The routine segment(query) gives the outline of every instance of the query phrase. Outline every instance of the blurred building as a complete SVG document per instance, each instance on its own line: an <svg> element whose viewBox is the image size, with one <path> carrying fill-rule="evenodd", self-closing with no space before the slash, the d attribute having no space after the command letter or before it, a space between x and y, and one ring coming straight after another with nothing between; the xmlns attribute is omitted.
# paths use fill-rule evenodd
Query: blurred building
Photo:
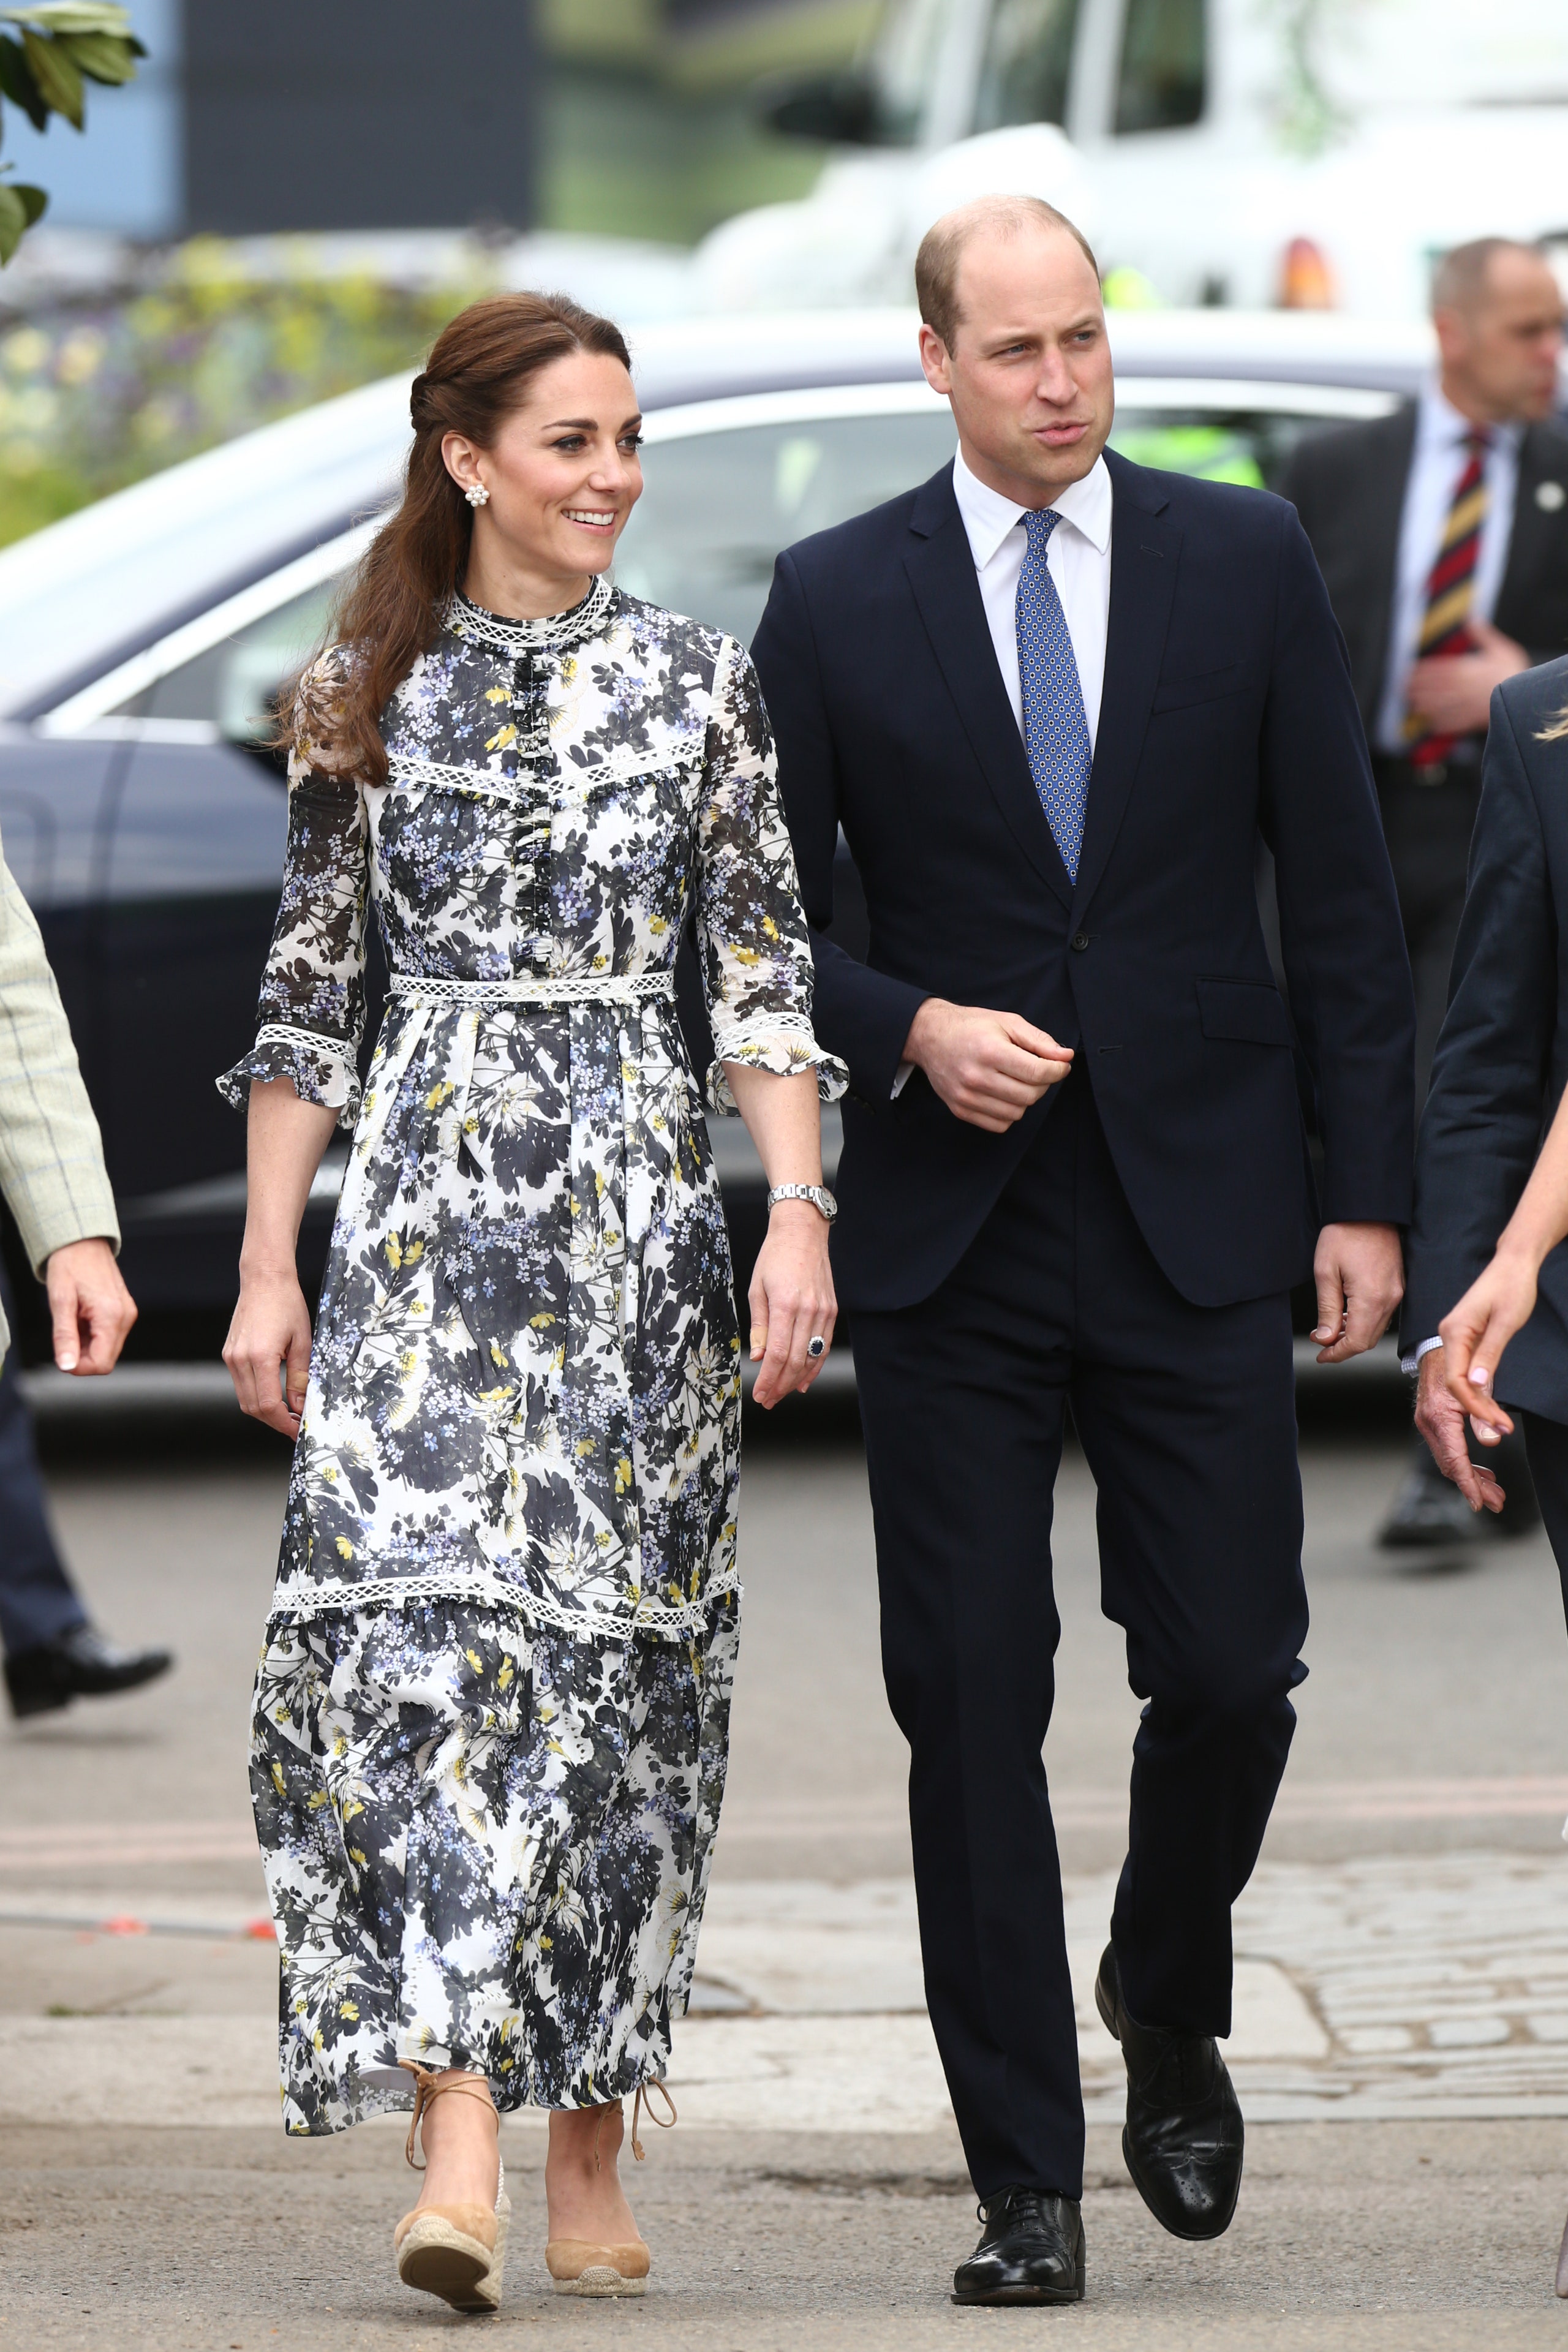
<svg viewBox="0 0 1568 2352"><path fill-rule="evenodd" d="M134 26L151 52L134 82L119 90L90 87L85 137L57 119L39 136L14 107L6 109L5 152L22 179L36 179L50 192L49 225L159 239L202 232L240 235L281 230L527 227L536 217L540 73L531 0L466 0L460 15L435 12L422 0L129 0Z"/></svg>

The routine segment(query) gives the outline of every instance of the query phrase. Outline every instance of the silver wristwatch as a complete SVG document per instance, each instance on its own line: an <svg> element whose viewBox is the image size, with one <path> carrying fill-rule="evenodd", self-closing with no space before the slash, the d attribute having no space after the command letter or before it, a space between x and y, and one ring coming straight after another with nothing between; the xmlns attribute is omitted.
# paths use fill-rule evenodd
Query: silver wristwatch
<svg viewBox="0 0 1568 2352"><path fill-rule="evenodd" d="M805 1200L812 1203L826 1222L832 1223L838 1213L838 1206L834 1195L824 1187L798 1184L786 1184L771 1189L766 1196L766 1208L769 1213L778 1202L794 1199Z"/></svg>

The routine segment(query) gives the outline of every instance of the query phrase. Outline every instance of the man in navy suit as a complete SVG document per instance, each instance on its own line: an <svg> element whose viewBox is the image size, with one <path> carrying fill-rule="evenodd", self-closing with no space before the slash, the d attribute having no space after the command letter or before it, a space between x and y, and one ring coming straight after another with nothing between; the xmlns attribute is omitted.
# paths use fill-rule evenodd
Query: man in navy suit
<svg viewBox="0 0 1568 2352"><path fill-rule="evenodd" d="M886 1684L911 1750L910 1822L929 2007L985 2226L953 2284L960 2302L1071 2301L1082 2294L1082 2108L1056 1848L1042 1759L1059 1628L1050 1581L1050 1506L1068 1402L1097 1485L1104 1608L1126 1631L1131 1684L1145 1705L1133 1747L1130 1839L1096 1996L1128 2063L1127 2162L1150 2208L1177 2235L1212 2237L1226 2228L1240 2188L1242 2118L1215 2040L1230 2031L1232 1902L1250 1874L1286 1760L1306 1621L1289 1290L1315 1270L1323 1361L1370 1347L1398 1302L1413 1143L1413 1002L1398 910L1342 643L1294 510L1266 494L1147 471L1105 453L1114 390L1094 258L1071 224L1035 199L994 198L938 222L918 261L923 367L955 412L959 457L918 490L784 553L755 646L816 947L817 1033L850 1066L834 1265L851 1317L877 1532ZM841 826L866 890L870 949L862 964L832 942L832 865ZM1253 887L1259 834L1274 854L1290 1009L1272 982ZM1311 1074L1325 1162L1320 1203L1306 1151L1294 1044Z"/></svg>

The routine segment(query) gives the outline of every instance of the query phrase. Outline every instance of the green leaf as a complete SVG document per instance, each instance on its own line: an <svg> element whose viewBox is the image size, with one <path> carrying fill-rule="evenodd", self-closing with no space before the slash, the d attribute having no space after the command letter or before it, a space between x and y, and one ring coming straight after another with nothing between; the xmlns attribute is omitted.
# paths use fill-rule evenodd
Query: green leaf
<svg viewBox="0 0 1568 2352"><path fill-rule="evenodd" d="M0 20L31 26L45 34L105 34L124 37L132 34L129 10L115 0L37 0L37 5L0 9Z"/></svg>
<svg viewBox="0 0 1568 2352"><path fill-rule="evenodd" d="M26 212L18 189L0 183L0 268L10 260L28 226Z"/></svg>
<svg viewBox="0 0 1568 2352"><path fill-rule="evenodd" d="M32 184L8 183L11 192L21 199L26 216L27 226L31 226L40 218L47 206L49 199L46 191Z"/></svg>
<svg viewBox="0 0 1568 2352"><path fill-rule="evenodd" d="M69 55L82 73L100 84L111 86L124 84L135 77L136 64L131 43L120 37L105 34L80 34L57 37L57 45Z"/></svg>
<svg viewBox="0 0 1568 2352"><path fill-rule="evenodd" d="M20 107L27 115L35 129L41 131L47 127L49 110L37 89L19 42L0 36L0 94Z"/></svg>
<svg viewBox="0 0 1568 2352"><path fill-rule="evenodd" d="M24 25L22 37L28 67L46 103L79 131L83 128L84 92L81 74L67 51L57 40L44 38Z"/></svg>

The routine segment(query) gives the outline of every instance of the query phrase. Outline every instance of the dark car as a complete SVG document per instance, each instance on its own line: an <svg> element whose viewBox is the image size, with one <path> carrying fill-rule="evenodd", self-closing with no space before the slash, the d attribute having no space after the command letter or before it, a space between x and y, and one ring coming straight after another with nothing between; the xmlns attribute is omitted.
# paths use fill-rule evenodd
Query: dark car
<svg viewBox="0 0 1568 2352"><path fill-rule="evenodd" d="M100 1120L124 1231L123 1270L143 1312L134 1346L144 1357L212 1353L232 1306L245 1201L245 1126L219 1099L213 1079L246 1050L279 893L285 830L284 780L265 740L277 684L322 631L334 586L365 545L395 487L407 437L406 380L375 384L174 468L0 552L0 829L7 857L43 928ZM635 357L647 420L646 489L617 552L616 578L628 589L751 639L780 547L896 494L933 472L954 447L950 413L920 376L910 313L840 313L701 320L641 331ZM1112 318L1121 396L1114 443L1140 461L1237 481L1270 484L1299 434L1328 422L1382 414L1418 382L1427 352L1423 332L1302 316L1247 319L1219 313ZM763 1175L744 1129L714 1121L714 1141L742 1292L763 1230ZM306 1285L319 1282L344 1151L341 1139L314 1183L300 1245ZM852 866L843 858L836 930L855 953L874 953ZM687 953L680 1006L697 1066L708 1059L706 1023ZM35 1286L26 1283L23 1349L42 1352ZM839 1128L825 1116L826 1178L831 1184Z"/></svg>

